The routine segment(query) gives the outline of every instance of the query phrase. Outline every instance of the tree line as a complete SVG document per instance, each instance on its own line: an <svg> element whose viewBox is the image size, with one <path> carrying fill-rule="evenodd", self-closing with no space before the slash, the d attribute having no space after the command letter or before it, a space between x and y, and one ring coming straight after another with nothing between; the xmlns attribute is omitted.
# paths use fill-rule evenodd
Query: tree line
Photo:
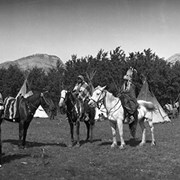
<svg viewBox="0 0 180 180"><path fill-rule="evenodd" d="M41 68L34 67L33 69L24 71L20 70L18 66L11 66L7 69L0 69L0 90L3 96L4 97L11 96L15 97L19 91L26 77L28 80L28 85L29 89L39 90L41 91L48 90L51 94L55 102L58 103L60 97L60 93L62 89L72 90L75 84L77 76L80 74L84 76L87 82L88 82L87 74L89 74L92 72L96 72L92 80L92 83L95 88L98 85L105 86L106 84L108 90L115 95L117 95L123 83L123 77L130 66L136 69L137 73L134 78L134 82L137 88L137 95L142 87L142 81L143 77L146 77L150 88L153 92L157 98L159 102L163 105L166 103L171 103L175 101L180 91L180 63L178 62L172 64L159 57L150 49L146 49L142 52L133 52L126 56L124 51L119 46L109 53L101 49L95 57L89 56L79 58L75 55L72 55L71 59L66 62L65 65L66 68L62 67L59 61L57 62L56 67L50 68L48 72L47 72Z"/></svg>

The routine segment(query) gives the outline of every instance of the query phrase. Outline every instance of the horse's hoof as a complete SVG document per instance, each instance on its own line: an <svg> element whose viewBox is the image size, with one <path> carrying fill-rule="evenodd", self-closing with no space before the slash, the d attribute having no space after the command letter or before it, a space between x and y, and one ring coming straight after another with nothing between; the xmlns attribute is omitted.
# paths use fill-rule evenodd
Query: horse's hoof
<svg viewBox="0 0 180 180"><path fill-rule="evenodd" d="M139 145L141 147L145 145L146 144L141 142Z"/></svg>
<svg viewBox="0 0 180 180"><path fill-rule="evenodd" d="M112 143L111 148L116 148L117 146L117 144L113 144Z"/></svg>
<svg viewBox="0 0 180 180"><path fill-rule="evenodd" d="M78 143L74 146L76 147L80 147L80 144Z"/></svg>
<svg viewBox="0 0 180 180"><path fill-rule="evenodd" d="M121 150L125 149L125 145L122 145L118 148Z"/></svg>
<svg viewBox="0 0 180 180"><path fill-rule="evenodd" d="M152 146L156 146L156 142L152 142L151 145Z"/></svg>
<svg viewBox="0 0 180 180"><path fill-rule="evenodd" d="M89 140L89 138L86 138L85 141L88 142Z"/></svg>
<svg viewBox="0 0 180 180"><path fill-rule="evenodd" d="M93 139L89 139L89 138L84 141L92 143L93 141Z"/></svg>
<svg viewBox="0 0 180 180"><path fill-rule="evenodd" d="M134 137L132 137L132 141L138 141L138 138Z"/></svg>
<svg viewBox="0 0 180 180"><path fill-rule="evenodd" d="M73 146L73 144L69 144L68 147L68 148L72 148Z"/></svg>
<svg viewBox="0 0 180 180"><path fill-rule="evenodd" d="M20 149L25 149L25 146L20 145L19 148Z"/></svg>

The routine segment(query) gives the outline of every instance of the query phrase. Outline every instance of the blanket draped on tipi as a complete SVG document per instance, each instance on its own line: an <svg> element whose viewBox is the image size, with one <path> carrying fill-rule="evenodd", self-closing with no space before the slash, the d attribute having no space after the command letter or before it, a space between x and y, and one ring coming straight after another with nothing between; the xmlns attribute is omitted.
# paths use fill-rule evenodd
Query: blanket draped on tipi
<svg viewBox="0 0 180 180"><path fill-rule="evenodd" d="M28 89L27 88L27 79L26 79L23 84L21 88L15 98L13 97L6 97L4 101L4 118L9 120L12 121L16 122L17 119L18 121L18 116L19 116L17 108L18 107L19 99L20 95L23 96L27 93Z"/></svg>

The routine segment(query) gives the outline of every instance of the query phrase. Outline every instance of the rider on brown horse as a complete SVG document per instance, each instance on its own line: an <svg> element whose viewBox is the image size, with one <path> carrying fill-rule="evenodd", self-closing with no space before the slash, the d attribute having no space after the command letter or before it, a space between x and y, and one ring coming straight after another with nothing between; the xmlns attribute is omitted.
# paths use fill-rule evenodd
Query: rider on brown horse
<svg viewBox="0 0 180 180"><path fill-rule="evenodd" d="M81 105L80 106L78 109L78 112L81 118L82 116L83 118L83 112L87 112L88 108L87 105L88 107L88 101L91 93L91 89L87 82L85 81L83 76L81 75L79 75L77 79L77 82L73 90L73 94L77 97L77 101L81 102L77 104ZM86 118L85 119L80 118L81 121L86 120ZM86 116L86 115L84 116L85 118Z"/></svg>

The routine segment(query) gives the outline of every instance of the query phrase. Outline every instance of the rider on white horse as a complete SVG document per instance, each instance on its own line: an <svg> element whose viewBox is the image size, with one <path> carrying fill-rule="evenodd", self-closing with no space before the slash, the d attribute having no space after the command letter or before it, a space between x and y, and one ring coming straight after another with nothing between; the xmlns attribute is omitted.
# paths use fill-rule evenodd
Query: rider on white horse
<svg viewBox="0 0 180 180"><path fill-rule="evenodd" d="M130 68L127 72L123 79L124 79L124 81L123 85L121 89L121 93L120 98L122 102L123 107L125 112L125 118L124 122L129 124L131 127L134 123L134 125L138 124L134 121L137 121L138 113L137 108L138 110L138 106L139 106L137 102L135 89L137 89L132 81L133 72L135 71L131 66Z"/></svg>

